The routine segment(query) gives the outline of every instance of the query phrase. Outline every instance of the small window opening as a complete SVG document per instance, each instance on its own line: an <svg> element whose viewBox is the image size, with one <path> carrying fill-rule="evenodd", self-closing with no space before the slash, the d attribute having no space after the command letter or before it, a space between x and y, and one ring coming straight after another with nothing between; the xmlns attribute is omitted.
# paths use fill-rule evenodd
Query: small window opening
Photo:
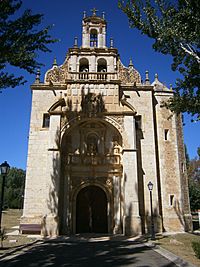
<svg viewBox="0 0 200 267"><path fill-rule="evenodd" d="M185 168L185 164L184 163L180 164L182 165L182 171L184 174L186 169Z"/></svg>
<svg viewBox="0 0 200 267"><path fill-rule="evenodd" d="M90 36L90 46L93 47L97 47L98 45L98 36L97 38L98 34L97 36L97 30L93 29L92 31L91 29Z"/></svg>
<svg viewBox="0 0 200 267"><path fill-rule="evenodd" d="M141 115L139 115L135 117L135 124L136 130L142 130L142 120Z"/></svg>
<svg viewBox="0 0 200 267"><path fill-rule="evenodd" d="M165 129L164 132L164 138L165 140L169 140L169 129Z"/></svg>
<svg viewBox="0 0 200 267"><path fill-rule="evenodd" d="M169 202L170 206L173 206L174 202L174 195L170 195L170 204Z"/></svg>
<svg viewBox="0 0 200 267"><path fill-rule="evenodd" d="M48 113L44 113L46 114L43 114L43 123L42 127L45 128L49 128L50 124L50 115Z"/></svg>

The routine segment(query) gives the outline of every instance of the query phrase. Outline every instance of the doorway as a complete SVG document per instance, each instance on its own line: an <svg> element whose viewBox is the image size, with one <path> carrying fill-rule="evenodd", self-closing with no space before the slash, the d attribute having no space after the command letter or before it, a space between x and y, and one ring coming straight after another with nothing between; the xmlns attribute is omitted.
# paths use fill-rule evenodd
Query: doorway
<svg viewBox="0 0 200 267"><path fill-rule="evenodd" d="M77 196L76 203L76 233L108 233L108 225L107 204L108 204L107 197L105 193L100 187L96 186L88 186L82 189L81 189Z"/></svg>

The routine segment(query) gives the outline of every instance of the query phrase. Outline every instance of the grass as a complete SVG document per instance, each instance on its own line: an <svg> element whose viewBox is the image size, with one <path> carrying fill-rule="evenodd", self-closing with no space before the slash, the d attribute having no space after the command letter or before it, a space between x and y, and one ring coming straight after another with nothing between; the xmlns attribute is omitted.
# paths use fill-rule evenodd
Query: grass
<svg viewBox="0 0 200 267"><path fill-rule="evenodd" d="M10 209L2 212L2 229L4 228L7 234L8 233L13 231L16 230L11 227L18 226L19 226L20 220L20 218L22 214L22 210L14 209ZM25 235L13 235L11 236L7 236L5 240L3 242L3 247L0 248L0 255L13 249L19 247L23 245L29 244L35 240L35 238L29 238Z"/></svg>
<svg viewBox="0 0 200 267"><path fill-rule="evenodd" d="M200 267L200 261L195 255L195 253L192 247L192 243L193 241L200 242L200 236L198 235L187 233L179 233L181 234L177 234L168 236L163 236L159 238L157 238L156 243L157 244L167 250L178 256L187 261L195 265Z"/></svg>
<svg viewBox="0 0 200 267"><path fill-rule="evenodd" d="M17 226L18 226L20 222L20 218L22 215L22 210L16 209L11 209L3 211L2 218L2 228L5 228L6 231L8 231L12 230L12 227Z"/></svg>
<svg viewBox="0 0 200 267"><path fill-rule="evenodd" d="M156 237L156 239L155 243L159 245L169 251L177 255L183 259L190 262L196 266L200 266L200 260L196 257L194 252L192 248L192 243L193 241L200 242L200 236L192 234L186 233L180 233L182 234L178 234L169 236L164 236ZM2 217L2 227L4 227L6 231L6 232L10 232L15 230L11 228L14 226L18 226L20 221L20 218L22 214L22 210L17 210L9 209L11 210L4 211ZM34 241L36 239L32 238L29 238L28 239L26 235L19 235L15 236L8 236L6 240L3 241L4 247L0 249L0 255L10 250L11 249L16 248L21 245L29 244L29 243Z"/></svg>

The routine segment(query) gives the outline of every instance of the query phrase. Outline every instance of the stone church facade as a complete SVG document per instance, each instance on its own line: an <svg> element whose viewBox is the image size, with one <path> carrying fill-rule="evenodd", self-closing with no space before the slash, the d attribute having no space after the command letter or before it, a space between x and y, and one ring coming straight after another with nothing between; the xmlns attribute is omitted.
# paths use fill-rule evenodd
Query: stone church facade
<svg viewBox="0 0 200 267"><path fill-rule="evenodd" d="M147 185L150 180L153 184L152 196L153 218L156 232L169 231L186 231L191 229L191 220L188 193L187 176L185 169L185 161L181 118L162 106L162 102L173 96L173 91L161 83L156 75L155 80L151 85L147 71L143 82L139 73L134 67L131 60L128 68L123 65L111 38L109 48L106 44L106 28L107 24L105 18L97 16L95 9L90 17L85 15L82 22L82 44L79 48L76 37L73 47L69 49L63 65L58 66L55 59L51 69L47 71L42 83L39 72L32 87L32 102L27 169L23 216L21 218L21 226L41 225L41 234L48 235L88 233L99 233L136 235L151 232L151 210L150 195Z"/></svg>

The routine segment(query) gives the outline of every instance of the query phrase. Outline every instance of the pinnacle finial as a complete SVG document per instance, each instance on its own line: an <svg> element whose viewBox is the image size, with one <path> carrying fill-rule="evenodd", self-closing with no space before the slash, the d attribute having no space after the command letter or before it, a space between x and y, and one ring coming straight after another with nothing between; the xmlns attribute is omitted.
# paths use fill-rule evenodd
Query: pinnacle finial
<svg viewBox="0 0 200 267"><path fill-rule="evenodd" d="M56 57L54 57L53 66L57 67L58 66L57 63Z"/></svg>
<svg viewBox="0 0 200 267"><path fill-rule="evenodd" d="M114 41L112 37L110 39L110 48L113 48L114 44Z"/></svg>
<svg viewBox="0 0 200 267"><path fill-rule="evenodd" d="M36 75L35 83L40 83L40 69L38 69Z"/></svg>
<svg viewBox="0 0 200 267"><path fill-rule="evenodd" d="M132 67L133 69L133 65L132 58L130 58L129 63L129 68L131 68Z"/></svg>
<svg viewBox="0 0 200 267"><path fill-rule="evenodd" d="M83 18L86 18L86 11L83 11Z"/></svg>
<svg viewBox="0 0 200 267"><path fill-rule="evenodd" d="M150 83L149 76L149 72L150 71L146 70L145 75L145 84L149 85Z"/></svg>
<svg viewBox="0 0 200 267"><path fill-rule="evenodd" d="M155 77L156 82L158 79L158 74L156 72Z"/></svg>
<svg viewBox="0 0 200 267"><path fill-rule="evenodd" d="M92 13L93 12L92 16L96 16L96 12L99 11L95 8L91 9Z"/></svg>
<svg viewBox="0 0 200 267"><path fill-rule="evenodd" d="M75 37L74 40L74 47L77 47L78 45L78 37Z"/></svg>
<svg viewBox="0 0 200 267"><path fill-rule="evenodd" d="M172 92L173 90L172 83L171 85L170 83L170 88L169 88Z"/></svg>
<svg viewBox="0 0 200 267"><path fill-rule="evenodd" d="M105 19L105 12L102 12L102 18Z"/></svg>

